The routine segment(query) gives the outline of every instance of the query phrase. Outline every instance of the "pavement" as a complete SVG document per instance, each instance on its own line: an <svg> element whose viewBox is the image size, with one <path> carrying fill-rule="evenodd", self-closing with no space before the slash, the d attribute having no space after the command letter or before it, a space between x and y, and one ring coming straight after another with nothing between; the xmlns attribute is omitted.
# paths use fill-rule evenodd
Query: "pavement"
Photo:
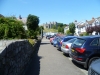
<svg viewBox="0 0 100 75"><path fill-rule="evenodd" d="M32 58L32 60L29 67L28 68L28 69L25 75L88 75L87 72L83 67L84 66L82 66L78 64L73 61L72 60L68 55L64 55L61 51L58 51L56 47L53 47L50 43L48 39L43 38L41 43L39 47L36 52Z"/></svg>

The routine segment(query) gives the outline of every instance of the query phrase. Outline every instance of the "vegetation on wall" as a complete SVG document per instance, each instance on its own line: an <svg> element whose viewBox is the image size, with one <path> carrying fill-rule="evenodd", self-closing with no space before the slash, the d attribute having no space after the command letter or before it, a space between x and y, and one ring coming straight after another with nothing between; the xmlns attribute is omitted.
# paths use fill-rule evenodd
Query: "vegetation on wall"
<svg viewBox="0 0 100 75"><path fill-rule="evenodd" d="M13 39L18 38L16 39L21 39L26 38L25 28L24 30L23 25L24 24L20 21L19 21L16 19L12 17L0 17L0 39L9 39L9 38Z"/></svg>

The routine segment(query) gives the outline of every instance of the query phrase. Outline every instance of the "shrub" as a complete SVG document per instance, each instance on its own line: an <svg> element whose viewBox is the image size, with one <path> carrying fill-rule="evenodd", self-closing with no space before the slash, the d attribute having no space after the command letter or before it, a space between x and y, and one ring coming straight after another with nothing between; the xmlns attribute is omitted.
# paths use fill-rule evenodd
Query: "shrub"
<svg viewBox="0 0 100 75"><path fill-rule="evenodd" d="M32 45L34 45L35 44L35 40L31 39L28 39L29 43Z"/></svg>
<svg viewBox="0 0 100 75"><path fill-rule="evenodd" d="M66 35L72 35L72 34L68 29L66 32Z"/></svg>
<svg viewBox="0 0 100 75"><path fill-rule="evenodd" d="M78 34L81 36L83 36L83 34Z"/></svg>
<svg viewBox="0 0 100 75"><path fill-rule="evenodd" d="M84 31L83 36L88 36L90 34L86 32L85 33Z"/></svg>

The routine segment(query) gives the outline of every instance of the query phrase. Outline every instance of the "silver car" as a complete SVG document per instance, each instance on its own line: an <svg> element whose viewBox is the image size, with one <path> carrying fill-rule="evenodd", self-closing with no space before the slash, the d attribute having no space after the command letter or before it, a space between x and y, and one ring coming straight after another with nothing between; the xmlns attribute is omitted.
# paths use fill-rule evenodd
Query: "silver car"
<svg viewBox="0 0 100 75"><path fill-rule="evenodd" d="M71 39L66 42L62 42L62 44L61 51L66 54L69 54L69 52L71 45L77 38L72 38L74 39Z"/></svg>

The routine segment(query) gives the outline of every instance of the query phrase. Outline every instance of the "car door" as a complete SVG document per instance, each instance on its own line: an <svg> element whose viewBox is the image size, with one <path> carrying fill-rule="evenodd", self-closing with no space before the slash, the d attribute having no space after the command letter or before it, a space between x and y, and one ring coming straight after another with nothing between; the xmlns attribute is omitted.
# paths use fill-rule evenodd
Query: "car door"
<svg viewBox="0 0 100 75"><path fill-rule="evenodd" d="M90 44L88 54L96 54L99 48L99 38L95 38Z"/></svg>
<svg viewBox="0 0 100 75"><path fill-rule="evenodd" d="M99 37L99 42L98 49L97 53L100 54L100 39Z"/></svg>

